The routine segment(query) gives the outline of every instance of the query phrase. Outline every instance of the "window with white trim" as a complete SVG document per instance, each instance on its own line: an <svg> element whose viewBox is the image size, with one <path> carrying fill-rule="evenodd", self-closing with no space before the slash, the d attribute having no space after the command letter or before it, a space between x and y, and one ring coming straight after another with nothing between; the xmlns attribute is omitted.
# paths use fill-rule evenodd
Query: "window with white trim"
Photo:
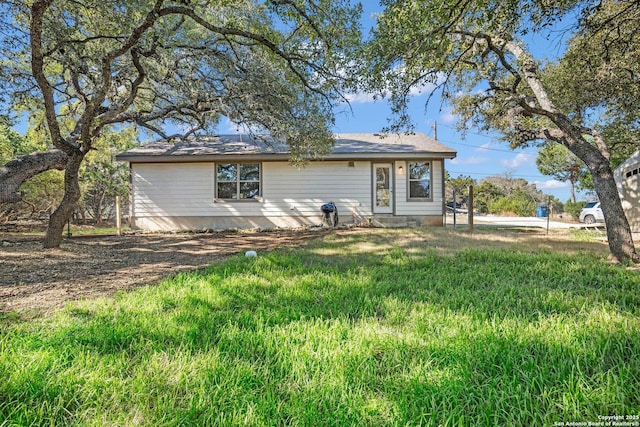
<svg viewBox="0 0 640 427"><path fill-rule="evenodd" d="M218 163L216 166L216 196L218 199L233 200L245 200L258 199L261 194L261 182L260 163Z"/></svg>
<svg viewBox="0 0 640 427"><path fill-rule="evenodd" d="M408 166L409 172L407 176L408 182L408 200L431 200L432 196L431 167L431 162L425 161L420 162L409 162Z"/></svg>

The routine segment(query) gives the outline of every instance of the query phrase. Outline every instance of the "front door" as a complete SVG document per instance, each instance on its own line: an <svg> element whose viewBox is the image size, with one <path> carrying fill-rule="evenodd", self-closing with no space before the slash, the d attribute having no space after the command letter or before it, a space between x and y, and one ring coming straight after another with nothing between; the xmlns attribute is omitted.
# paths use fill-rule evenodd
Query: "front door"
<svg viewBox="0 0 640 427"><path fill-rule="evenodd" d="M378 214L387 213L393 213L393 192L392 173L393 169L391 164L374 164L373 167L374 181L373 208L373 212Z"/></svg>

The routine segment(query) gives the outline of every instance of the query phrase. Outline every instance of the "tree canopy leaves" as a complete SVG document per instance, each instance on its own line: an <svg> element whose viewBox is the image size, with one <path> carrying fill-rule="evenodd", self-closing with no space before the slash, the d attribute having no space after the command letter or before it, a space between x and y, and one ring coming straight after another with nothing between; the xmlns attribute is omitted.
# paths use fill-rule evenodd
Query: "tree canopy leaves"
<svg viewBox="0 0 640 427"><path fill-rule="evenodd" d="M3 3L4 25L11 25L2 40L2 74L11 76L8 102L50 110L48 121L54 132L53 143L60 148L77 144L85 145L106 126L121 123L134 123L163 137L184 136L202 130L211 131L224 115L237 124L246 124L257 133L269 132L290 142L295 153L305 154L318 148L309 145L307 136L312 132L325 147L330 139L328 130L332 122L332 103L340 99L344 60L359 37L357 21L359 9L343 1L306 2L298 0L258 1L135 1L121 2L90 0L76 1L56 0L27 3ZM58 130L55 122L63 105L76 124L69 131Z"/></svg>

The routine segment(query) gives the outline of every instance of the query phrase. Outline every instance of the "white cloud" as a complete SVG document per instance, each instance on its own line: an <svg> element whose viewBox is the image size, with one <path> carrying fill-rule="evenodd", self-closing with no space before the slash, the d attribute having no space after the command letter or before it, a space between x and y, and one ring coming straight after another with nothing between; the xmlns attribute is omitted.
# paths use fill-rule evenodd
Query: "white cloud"
<svg viewBox="0 0 640 427"><path fill-rule="evenodd" d="M240 134L247 134L251 133L258 134L264 134L265 130L258 127L251 127L245 124L239 124L231 120L225 116L223 121L218 125L218 129L220 134L233 134L231 135Z"/></svg>
<svg viewBox="0 0 640 427"><path fill-rule="evenodd" d="M535 181L534 183L538 189L542 190L546 190L563 189L568 187L569 185L568 183L559 181L554 179L550 179L552 180L542 181Z"/></svg>
<svg viewBox="0 0 640 427"><path fill-rule="evenodd" d="M445 82L446 78L446 73L438 73L435 82L425 82L420 85L415 85L410 88L409 94L412 96L419 96L426 93L430 93L434 91L438 86Z"/></svg>
<svg viewBox="0 0 640 427"><path fill-rule="evenodd" d="M409 90L409 97L418 97L433 92L439 85L443 83L446 78L445 73L439 73L435 82L425 82L419 85L413 85ZM344 95L347 100L351 103L371 103L381 99L389 98L391 94L389 90L385 90L383 93L376 96L374 94L365 92L349 93ZM442 121L449 122L455 121L455 116L448 112L442 116ZM394 72L398 74L402 73L402 68L398 67ZM390 83L387 87L391 87Z"/></svg>
<svg viewBox="0 0 640 427"><path fill-rule="evenodd" d="M430 93L437 88L437 83L430 83L430 82L419 86L415 85L411 87L409 91L409 95L415 97L420 96L426 93Z"/></svg>
<svg viewBox="0 0 640 427"><path fill-rule="evenodd" d="M224 120L219 124L220 132L220 133L225 134L232 134L245 133L241 131L244 129L243 128L242 125L240 125L232 121L227 117L224 117Z"/></svg>
<svg viewBox="0 0 640 427"><path fill-rule="evenodd" d="M485 152L489 150L491 148L492 142L488 142L484 144L483 144L474 150L477 152Z"/></svg>
<svg viewBox="0 0 640 427"><path fill-rule="evenodd" d="M459 166L462 165L471 165L484 163L490 160L489 158L483 157L472 157L464 159L460 158L461 157L457 157L451 160L451 164Z"/></svg>
<svg viewBox="0 0 640 427"><path fill-rule="evenodd" d="M376 101L373 94L361 92L357 93L353 93L345 94L345 97L349 102L353 104L362 103L372 103Z"/></svg>
<svg viewBox="0 0 640 427"><path fill-rule="evenodd" d="M509 159L501 160L500 163L501 165L510 169L514 169L522 165L531 164L531 158L530 154L524 153L518 153L513 159Z"/></svg>
<svg viewBox="0 0 640 427"><path fill-rule="evenodd" d="M458 116L454 114L453 113L449 108L446 108L442 113L439 118L440 121L444 123L454 123L458 120Z"/></svg>

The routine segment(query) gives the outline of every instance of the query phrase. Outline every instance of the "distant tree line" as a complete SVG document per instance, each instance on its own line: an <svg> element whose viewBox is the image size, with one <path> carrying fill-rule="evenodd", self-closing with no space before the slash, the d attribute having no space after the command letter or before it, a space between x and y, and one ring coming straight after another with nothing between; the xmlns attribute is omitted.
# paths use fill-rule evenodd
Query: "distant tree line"
<svg viewBox="0 0 640 427"><path fill-rule="evenodd" d="M446 177L445 196L447 201L453 201L454 189L456 196L455 202L468 205L469 186L473 185L474 204L473 208L476 212L488 214L515 214L519 216L535 216L537 207L542 206L552 205L554 212L563 212L563 204L560 200L537 189L535 184L528 183L525 179L494 175L478 181L468 176L460 175L456 178Z"/></svg>

